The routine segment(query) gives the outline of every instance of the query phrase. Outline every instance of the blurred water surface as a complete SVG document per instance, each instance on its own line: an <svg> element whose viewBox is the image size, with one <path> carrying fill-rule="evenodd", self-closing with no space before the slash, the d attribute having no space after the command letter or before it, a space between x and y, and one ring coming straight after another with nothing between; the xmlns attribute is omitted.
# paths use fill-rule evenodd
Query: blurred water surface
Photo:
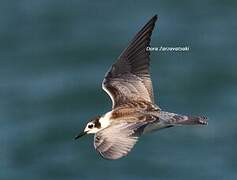
<svg viewBox="0 0 237 180"><path fill-rule="evenodd" d="M0 145L0 180L7 180L23 179L28 180L40 180L111 179L190 179L194 180L205 179L237 179L237 158L236 154L237 146L237 117L236 113L237 99L236 24L236 1L185 1L132 1L124 3L117 1L69 1L25 0L19 1L0 1ZM83 128L88 119L97 114L102 114L111 109L111 103L109 97L101 90L101 82L105 73L129 41L139 29L153 14L159 14L159 19L152 37L152 46L190 46L190 52L153 52L151 69L156 101L162 109L185 114L203 114L210 118L208 127L183 127L164 130L153 134L142 137L128 157L115 161L109 161L101 159L93 148L93 136L86 137L76 142L72 140L73 136Z"/></svg>

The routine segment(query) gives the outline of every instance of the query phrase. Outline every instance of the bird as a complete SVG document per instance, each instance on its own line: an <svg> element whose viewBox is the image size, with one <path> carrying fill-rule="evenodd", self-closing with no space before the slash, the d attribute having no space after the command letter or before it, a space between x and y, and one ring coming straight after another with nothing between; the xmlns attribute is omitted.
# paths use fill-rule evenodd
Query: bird
<svg viewBox="0 0 237 180"><path fill-rule="evenodd" d="M150 52L145 48L150 47L151 36L157 20L158 16L154 15L140 30L131 41L128 46L121 54L105 75L102 85L102 89L108 94L112 101L112 110L103 115L92 118L87 124L83 131L73 138L77 139L87 134L94 134L94 148L104 159L115 160L127 156L141 136L161 129L185 125L208 125L208 118L204 116L190 116L173 113L162 110L155 102L150 72L149 73L150 59Z"/></svg>

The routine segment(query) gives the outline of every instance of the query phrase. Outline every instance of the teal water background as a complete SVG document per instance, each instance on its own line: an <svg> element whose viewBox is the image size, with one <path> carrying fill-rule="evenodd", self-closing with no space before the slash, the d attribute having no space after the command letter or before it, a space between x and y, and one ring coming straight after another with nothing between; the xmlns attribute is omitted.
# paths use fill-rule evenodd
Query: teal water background
<svg viewBox="0 0 237 180"><path fill-rule="evenodd" d="M69 1L55 0L50 1L44 0L0 1L0 147L0 180L68 180L91 179L107 179L122 180L127 179L198 180L223 179L232 180L237 179L237 63L236 57L237 4L236 0L222 1L209 0L205 1L164 1L91 1L73 0ZM101 90L101 82L105 73L138 30L153 14L158 14L159 18L152 36L151 46L189 46L190 50L186 52L152 52L151 69L156 102L164 110L185 114L204 115L209 116L209 125L205 127L181 127L168 129L142 137L128 157L115 161L103 160L95 151L93 147L93 136L89 136L77 141L73 141L73 137L82 129L88 120L95 115L104 113L110 110L111 104L109 97Z"/></svg>

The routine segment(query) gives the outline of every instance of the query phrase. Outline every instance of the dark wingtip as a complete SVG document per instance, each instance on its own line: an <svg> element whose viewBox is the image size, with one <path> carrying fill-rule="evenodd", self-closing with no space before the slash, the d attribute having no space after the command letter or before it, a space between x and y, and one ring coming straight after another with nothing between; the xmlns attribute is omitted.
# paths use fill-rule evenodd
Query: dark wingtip
<svg viewBox="0 0 237 180"><path fill-rule="evenodd" d="M158 15L156 14L155 14L152 19L157 20L158 19Z"/></svg>
<svg viewBox="0 0 237 180"><path fill-rule="evenodd" d="M156 14L150 19L150 23L151 22L155 23L157 21L158 17L158 15Z"/></svg>

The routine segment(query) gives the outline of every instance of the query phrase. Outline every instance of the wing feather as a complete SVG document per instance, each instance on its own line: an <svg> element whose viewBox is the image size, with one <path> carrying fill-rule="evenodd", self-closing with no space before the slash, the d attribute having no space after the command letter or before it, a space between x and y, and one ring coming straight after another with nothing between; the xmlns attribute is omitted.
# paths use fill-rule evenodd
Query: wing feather
<svg viewBox="0 0 237 180"><path fill-rule="evenodd" d="M94 139L94 146L97 152L99 152L102 157L106 159L117 159L127 155L131 150L137 141L139 136L140 135L136 134L136 131L145 124L145 122L133 123L124 123L126 122L119 124L111 126L102 130L95 134Z"/></svg>
<svg viewBox="0 0 237 180"><path fill-rule="evenodd" d="M149 72L149 67L150 57L149 59L150 52L145 50L150 44L150 38L155 25L157 19L157 15L156 15L150 19L146 25L141 29L133 39L129 45L122 53L115 64L113 64L111 68L105 76L101 87L105 90L112 100L113 106L111 107L115 108L130 101L136 101L140 100L149 102L154 104L153 90Z"/></svg>

